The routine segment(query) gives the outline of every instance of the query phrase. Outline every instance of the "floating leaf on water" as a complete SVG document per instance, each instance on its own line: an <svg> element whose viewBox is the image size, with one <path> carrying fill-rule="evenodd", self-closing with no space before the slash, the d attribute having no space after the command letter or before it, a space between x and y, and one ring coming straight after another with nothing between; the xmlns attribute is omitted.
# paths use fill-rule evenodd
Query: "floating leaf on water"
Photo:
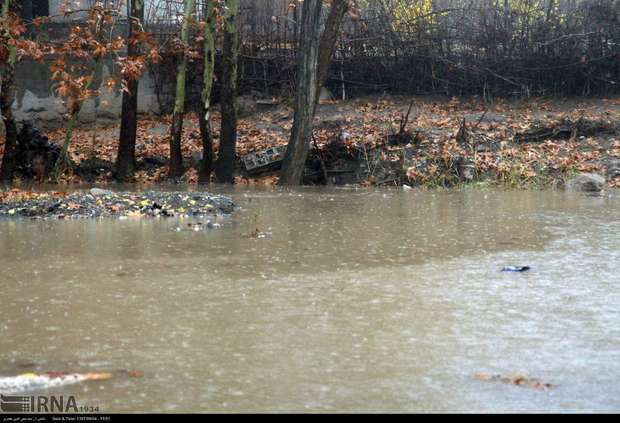
<svg viewBox="0 0 620 423"><path fill-rule="evenodd" d="M140 378L144 377L144 372L140 371L127 371L127 375L132 378Z"/></svg>
<svg viewBox="0 0 620 423"><path fill-rule="evenodd" d="M87 373L82 376L84 376L84 380L93 380L91 381L98 380L107 380L112 379L113 376L112 373L106 372L100 372L98 373Z"/></svg>
<svg viewBox="0 0 620 423"><path fill-rule="evenodd" d="M497 379L501 378L500 377L499 375L494 375L486 373L478 373L474 375L474 378L484 381L489 381Z"/></svg>
<svg viewBox="0 0 620 423"><path fill-rule="evenodd" d="M528 380L527 377L521 375L517 375L510 378L510 383L516 385L520 386L526 384Z"/></svg>
<svg viewBox="0 0 620 423"><path fill-rule="evenodd" d="M549 383L545 383L538 381L532 385L533 390L534 389L541 390L546 390L551 389L555 387L555 385Z"/></svg>

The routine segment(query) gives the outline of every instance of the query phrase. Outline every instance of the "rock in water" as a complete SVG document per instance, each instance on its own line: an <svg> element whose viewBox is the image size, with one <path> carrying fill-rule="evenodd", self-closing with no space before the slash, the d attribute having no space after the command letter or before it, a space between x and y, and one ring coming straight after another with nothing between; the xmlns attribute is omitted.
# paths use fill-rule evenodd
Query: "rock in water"
<svg viewBox="0 0 620 423"><path fill-rule="evenodd" d="M597 174L591 173L583 173L568 181L566 186L568 190L572 191L591 192L597 192L601 191L605 188L606 184L606 179L602 176Z"/></svg>
<svg viewBox="0 0 620 423"><path fill-rule="evenodd" d="M113 192L111 190L107 190L98 188L93 188L90 190L90 194L96 197L99 196L109 196L113 195Z"/></svg>
<svg viewBox="0 0 620 423"><path fill-rule="evenodd" d="M616 159L618 160L611 160L607 163L606 168L607 178L608 180L612 180L620 177L620 159Z"/></svg>

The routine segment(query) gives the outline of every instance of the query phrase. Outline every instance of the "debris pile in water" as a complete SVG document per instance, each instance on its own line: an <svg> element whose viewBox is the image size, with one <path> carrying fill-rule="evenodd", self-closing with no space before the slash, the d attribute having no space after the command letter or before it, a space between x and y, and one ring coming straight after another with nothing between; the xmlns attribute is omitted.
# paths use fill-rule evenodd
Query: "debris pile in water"
<svg viewBox="0 0 620 423"><path fill-rule="evenodd" d="M478 373L474 375L475 379L483 381L500 382L505 384L523 387L528 387L537 390L548 390L557 386L539 379L531 378L524 375L503 376L496 374Z"/></svg>
<svg viewBox="0 0 620 423"><path fill-rule="evenodd" d="M72 218L124 217L197 217L212 216L232 213L236 207L232 200L223 196L217 196L204 192L167 192L151 191L138 193L132 192L116 192L95 188L87 192L75 192L70 194L59 192L36 193L17 190L8 191L0 194L0 217L53 218L57 219Z"/></svg>

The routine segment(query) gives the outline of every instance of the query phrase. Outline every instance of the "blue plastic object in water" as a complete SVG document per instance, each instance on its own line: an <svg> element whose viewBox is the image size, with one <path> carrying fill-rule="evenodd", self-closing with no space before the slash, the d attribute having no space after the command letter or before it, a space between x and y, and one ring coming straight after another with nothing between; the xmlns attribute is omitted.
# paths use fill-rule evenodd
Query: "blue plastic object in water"
<svg viewBox="0 0 620 423"><path fill-rule="evenodd" d="M523 272L531 269L530 268L529 266L507 266L509 267L504 267L502 270L502 272Z"/></svg>

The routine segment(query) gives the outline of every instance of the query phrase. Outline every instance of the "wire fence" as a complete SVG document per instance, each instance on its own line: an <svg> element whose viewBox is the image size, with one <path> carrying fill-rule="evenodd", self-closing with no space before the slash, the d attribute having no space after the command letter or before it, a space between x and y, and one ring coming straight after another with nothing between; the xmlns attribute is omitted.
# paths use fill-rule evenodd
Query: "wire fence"
<svg viewBox="0 0 620 423"><path fill-rule="evenodd" d="M603 95L620 93L620 0L357 0L355 9L345 20L327 83L337 98L377 93L411 94L478 95L489 100L497 96L565 95ZM297 0L242 0L241 26L240 85L242 92L257 91L266 96L288 95L294 91L295 69L301 8ZM182 0L146 0L146 26L164 46L177 38L182 14ZM161 64L153 68L152 74L162 94L171 90L178 53L171 49ZM201 60L191 62L189 103L200 101ZM198 0L197 19L203 16L206 0Z"/></svg>
<svg viewBox="0 0 620 423"><path fill-rule="evenodd" d="M344 89L350 95L379 91L408 94L416 93L453 95L478 94L487 97L498 95L593 95L620 91L620 0L469 0L439 1L375 0L361 7L361 16L346 19L328 82L335 91ZM243 83L256 89L278 88L292 84L290 69L293 64L297 45L295 25L296 18L289 15L277 17L253 16L247 19L260 20L244 27L244 58L247 62Z"/></svg>

